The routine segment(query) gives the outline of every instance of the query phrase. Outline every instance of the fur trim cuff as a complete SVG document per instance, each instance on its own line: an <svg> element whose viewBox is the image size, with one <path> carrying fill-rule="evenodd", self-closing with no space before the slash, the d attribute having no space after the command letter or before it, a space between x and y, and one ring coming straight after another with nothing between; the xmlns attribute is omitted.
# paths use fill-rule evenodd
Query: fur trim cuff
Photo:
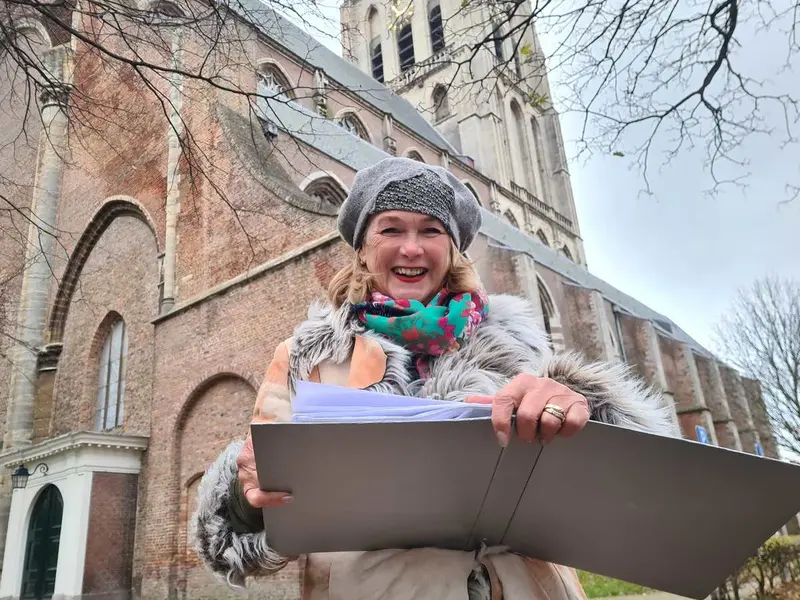
<svg viewBox="0 0 800 600"><path fill-rule="evenodd" d="M621 363L587 363L578 353L568 353L555 356L546 361L542 368L543 376L553 379L585 397L588 401L592 420L656 434L676 437L680 436L672 417L672 410L661 394L645 385L631 374L629 368Z"/></svg>
<svg viewBox="0 0 800 600"><path fill-rule="evenodd" d="M201 480L197 496L197 509L192 520L192 533L197 553L201 560L217 577L232 587L244 587L247 576L256 572L273 573L283 568L290 560L268 547L265 530L247 533L235 533L231 519L232 490L237 481L238 473L236 459L243 445L242 440L230 444L220 455Z"/></svg>

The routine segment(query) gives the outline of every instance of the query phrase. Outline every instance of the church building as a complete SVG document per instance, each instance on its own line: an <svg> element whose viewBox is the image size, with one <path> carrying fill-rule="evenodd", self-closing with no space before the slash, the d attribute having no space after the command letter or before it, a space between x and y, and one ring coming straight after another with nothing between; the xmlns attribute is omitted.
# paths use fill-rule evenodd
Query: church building
<svg viewBox="0 0 800 600"><path fill-rule="evenodd" d="M777 457L758 382L741 376L665 317L591 274L583 248L558 115L551 103L544 60L535 31L527 25L473 52L471 41L501 30L492 4L451 0L348 1L342 7L342 57L258 0L230 2L221 40L213 49L203 28L182 24L198 5L162 0L150 4L146 28L170 43L146 56L172 69L149 85L131 64L114 64L76 36L30 17L19 25L43 63L61 82L41 90L32 116L11 99L0 113L0 192L26 215L0 211L0 329L0 465L0 599L85 598L166 600L240 598L205 572L190 545L189 525L199 481L206 467L231 440L244 438L257 392L274 349L303 320L310 302L324 298L329 280L351 257L335 230L336 215L357 171L392 154L446 167L470 188L483 206L483 228L469 252L488 292L522 295L537 309L555 351L578 350L592 359L628 362L635 373L663 391L685 438ZM255 579L244 598L299 599L301 571L291 565L274 576ZM197 71L204 58L224 71L226 88L184 74ZM95 32L97 16L74 16L78 31ZM23 85L5 74L4 87Z"/></svg>

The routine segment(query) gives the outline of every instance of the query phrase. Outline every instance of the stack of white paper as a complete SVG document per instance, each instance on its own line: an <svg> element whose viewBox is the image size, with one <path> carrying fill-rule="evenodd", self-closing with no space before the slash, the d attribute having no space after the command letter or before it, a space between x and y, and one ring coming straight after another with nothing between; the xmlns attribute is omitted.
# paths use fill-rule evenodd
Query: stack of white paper
<svg viewBox="0 0 800 600"><path fill-rule="evenodd" d="M431 421L461 419L485 419L491 416L491 404L475 404L377 393L336 386L306 382L298 382L296 394L292 402L292 421L300 423L319 422L378 422Z"/></svg>

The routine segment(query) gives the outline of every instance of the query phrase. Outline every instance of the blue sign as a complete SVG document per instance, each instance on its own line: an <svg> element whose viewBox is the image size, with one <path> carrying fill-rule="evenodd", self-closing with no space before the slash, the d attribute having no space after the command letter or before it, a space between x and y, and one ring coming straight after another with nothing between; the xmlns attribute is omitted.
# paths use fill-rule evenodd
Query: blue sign
<svg viewBox="0 0 800 600"><path fill-rule="evenodd" d="M696 427L696 434L697 440L701 443L706 444L710 444L710 439L707 431L705 427L698 425Z"/></svg>
<svg viewBox="0 0 800 600"><path fill-rule="evenodd" d="M755 453L759 456L764 456L763 446L762 446L760 442L756 442L755 447Z"/></svg>

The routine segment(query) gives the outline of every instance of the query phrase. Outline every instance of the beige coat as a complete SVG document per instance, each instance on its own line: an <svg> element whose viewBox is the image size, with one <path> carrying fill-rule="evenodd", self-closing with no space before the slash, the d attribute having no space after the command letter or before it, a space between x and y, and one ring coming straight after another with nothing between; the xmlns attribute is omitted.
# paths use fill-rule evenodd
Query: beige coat
<svg viewBox="0 0 800 600"><path fill-rule="evenodd" d="M303 600L375 600L381 598L396 600L468 600L467 582L470 574L479 564L485 567L491 583L491 600L585 600L585 595L573 569L519 556L505 551L490 549L481 556L468 552L424 548L412 550L312 554L303 558ZM355 388L365 388L383 379L386 366L386 357L380 345L370 338L357 335L350 361L340 364L325 360L315 368L308 378L312 381ZM258 395L253 416L254 421L287 420L291 413L289 378L289 358L292 342L290 338L278 346Z"/></svg>
<svg viewBox="0 0 800 600"><path fill-rule="evenodd" d="M433 359L426 380L416 379L410 369L413 358L408 350L389 339L365 330L349 311L349 307L312 306L307 320L295 329L294 338L279 345L268 368L254 408L253 421L290 419L293 381L308 380L387 393L461 401L472 395L491 395L522 372L550 378L586 397L594 421L665 435L676 435L670 407L663 398L631 375L624 365L617 363L591 363L576 353L552 354L534 308L524 299L503 295L491 295L489 314L459 351ZM315 554L299 558L304 575L302 597L308 600L425 599L448 600L579 600L585 597L574 570L530 559L495 548L475 553L426 548L358 553ZM200 484L193 529L199 557L214 573L232 585L243 585L250 574L280 571L289 561L270 547L260 510L251 508L242 497L236 461L244 442L233 442L208 469Z"/></svg>

